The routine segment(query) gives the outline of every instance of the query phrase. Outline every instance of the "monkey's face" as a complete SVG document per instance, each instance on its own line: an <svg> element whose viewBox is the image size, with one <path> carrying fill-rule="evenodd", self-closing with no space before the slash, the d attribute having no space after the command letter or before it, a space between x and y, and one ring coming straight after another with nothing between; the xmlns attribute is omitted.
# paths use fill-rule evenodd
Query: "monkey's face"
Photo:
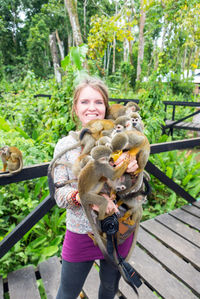
<svg viewBox="0 0 200 299"><path fill-rule="evenodd" d="M125 129L125 127L121 124L117 124L114 129L113 132L113 134L119 133L124 131Z"/></svg>
<svg viewBox="0 0 200 299"><path fill-rule="evenodd" d="M130 174L125 174L118 179L114 181L113 186L116 192L120 192L130 188L132 186L132 182Z"/></svg>
<svg viewBox="0 0 200 299"><path fill-rule="evenodd" d="M132 128L136 128L134 129L140 130L141 128L141 118L139 114L137 113L132 113L132 115L131 115L129 120L126 123L126 128L127 130L131 130Z"/></svg>
<svg viewBox="0 0 200 299"><path fill-rule="evenodd" d="M108 164L109 160L109 157L102 157L98 159L98 162L102 164Z"/></svg>
<svg viewBox="0 0 200 299"><path fill-rule="evenodd" d="M7 146L3 146L5 147L0 148L0 155L2 159L5 159L9 157L10 155L9 147Z"/></svg>

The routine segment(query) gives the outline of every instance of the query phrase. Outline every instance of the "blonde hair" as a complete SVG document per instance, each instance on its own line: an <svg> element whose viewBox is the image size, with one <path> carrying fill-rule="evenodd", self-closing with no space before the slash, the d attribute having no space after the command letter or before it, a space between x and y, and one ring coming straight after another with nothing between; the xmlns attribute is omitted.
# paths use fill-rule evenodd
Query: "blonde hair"
<svg viewBox="0 0 200 299"><path fill-rule="evenodd" d="M75 122L76 122L76 115L75 108L79 98L80 93L85 87L89 86L94 89L96 90L102 95L106 109L106 111L105 116L106 116L109 106L108 99L109 101L108 94L108 89L107 87L101 79L93 77L86 77L77 85L74 91L73 98L72 113L72 117Z"/></svg>

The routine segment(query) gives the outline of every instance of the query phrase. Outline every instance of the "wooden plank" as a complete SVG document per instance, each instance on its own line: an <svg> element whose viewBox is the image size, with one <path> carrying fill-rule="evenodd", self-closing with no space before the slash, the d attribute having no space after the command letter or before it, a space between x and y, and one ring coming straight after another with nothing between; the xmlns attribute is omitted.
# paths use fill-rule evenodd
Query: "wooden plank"
<svg viewBox="0 0 200 299"><path fill-rule="evenodd" d="M196 230L192 228L175 218L170 215L166 214L164 214L156 217L155 220L164 225L179 235L184 238L198 247L200 247L200 234Z"/></svg>
<svg viewBox="0 0 200 299"><path fill-rule="evenodd" d="M199 131L200 129L200 125L196 123L192 122L186 122L182 121L176 124L174 124L174 123L178 120L172 121L174 120L165 120L165 123L167 126L173 124L173 128L180 129L192 130Z"/></svg>
<svg viewBox="0 0 200 299"><path fill-rule="evenodd" d="M178 280L163 268L162 265L153 259L144 251L137 246L136 246L130 260L133 266L148 284L161 296L168 299L187 298L198 298L187 288Z"/></svg>
<svg viewBox="0 0 200 299"><path fill-rule="evenodd" d="M120 291L125 298L132 299L138 299L138 297L130 286L122 279L120 279L119 288ZM158 297L154 294L152 290L145 285L145 283L144 283L137 289L139 296L139 298L158 299Z"/></svg>
<svg viewBox="0 0 200 299"><path fill-rule="evenodd" d="M176 210L169 212L169 214L177 218L183 222L190 225L192 227L196 229L200 230L200 223L199 218L190 214L185 211L180 209L176 209Z"/></svg>
<svg viewBox="0 0 200 299"><path fill-rule="evenodd" d="M12 272L8 274L8 283L9 293L10 299L28 299L26 298L35 299L41 299L40 294L37 285L34 268L31 266Z"/></svg>
<svg viewBox="0 0 200 299"><path fill-rule="evenodd" d="M197 201L193 203L192 204L197 207L200 208L200 200Z"/></svg>
<svg viewBox="0 0 200 299"><path fill-rule="evenodd" d="M184 206L183 207L182 205L181 210L183 210L195 216L200 218L200 209L194 206L190 205L186 205Z"/></svg>
<svg viewBox="0 0 200 299"><path fill-rule="evenodd" d="M4 293L3 284L3 280L1 276L0 277L0 299L3 299L4 298L4 294L2 293Z"/></svg>
<svg viewBox="0 0 200 299"><path fill-rule="evenodd" d="M164 266L164 268L168 269L170 273L172 272L175 276L195 292L196 295L200 295L200 272L195 269L191 264L186 262L172 251L165 246L140 227L139 233L138 236L138 243L152 256Z"/></svg>
<svg viewBox="0 0 200 299"><path fill-rule="evenodd" d="M56 296L58 291L60 280L61 270L61 266L60 259L56 256L54 256L43 262L39 264L38 268L43 282L47 298L48 299L55 299Z"/></svg>
<svg viewBox="0 0 200 299"><path fill-rule="evenodd" d="M188 261L192 263L194 265L199 269L200 269L200 251L197 247L178 235L159 223L153 219L149 220L141 223L141 226L150 233L151 233L169 247L171 248L178 253Z"/></svg>

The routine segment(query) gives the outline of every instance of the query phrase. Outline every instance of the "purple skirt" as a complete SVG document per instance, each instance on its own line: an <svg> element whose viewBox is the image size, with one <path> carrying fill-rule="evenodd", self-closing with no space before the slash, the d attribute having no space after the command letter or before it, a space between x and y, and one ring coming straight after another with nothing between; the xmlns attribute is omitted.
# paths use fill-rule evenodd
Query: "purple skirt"
<svg viewBox="0 0 200 299"><path fill-rule="evenodd" d="M99 259L104 259L104 257L100 250L98 246L95 246L92 239L86 234L80 234L72 232L68 230L66 232L62 250L62 258L67 261L70 262L78 262L89 261ZM132 234L122 243L124 244L119 245L118 248L120 255L125 258L128 254L132 244L133 238L133 234Z"/></svg>

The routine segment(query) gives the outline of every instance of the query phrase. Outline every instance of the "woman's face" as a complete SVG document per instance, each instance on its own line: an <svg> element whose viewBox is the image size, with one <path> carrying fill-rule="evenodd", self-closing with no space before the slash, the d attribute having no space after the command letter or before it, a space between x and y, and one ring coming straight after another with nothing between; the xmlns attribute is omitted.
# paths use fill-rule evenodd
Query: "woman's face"
<svg viewBox="0 0 200 299"><path fill-rule="evenodd" d="M81 91L79 97L75 106L75 110L76 114L84 127L90 120L99 119L104 119L106 111L106 107L105 106L103 97L101 93L89 86L85 86Z"/></svg>

